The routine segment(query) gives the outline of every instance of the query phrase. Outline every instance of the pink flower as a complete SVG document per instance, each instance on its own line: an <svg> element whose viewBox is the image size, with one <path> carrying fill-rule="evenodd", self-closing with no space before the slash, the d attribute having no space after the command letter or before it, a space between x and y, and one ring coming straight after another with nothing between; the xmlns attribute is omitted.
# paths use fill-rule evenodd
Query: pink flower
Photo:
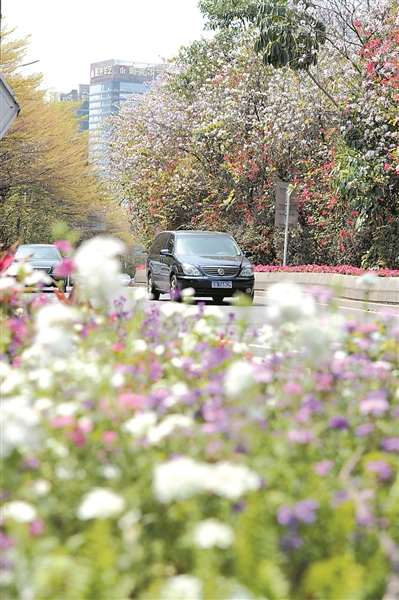
<svg viewBox="0 0 399 600"><path fill-rule="evenodd" d="M118 436L116 432L114 431L107 431L103 433L101 438L102 442L106 444L115 442Z"/></svg>
<svg viewBox="0 0 399 600"><path fill-rule="evenodd" d="M62 277L66 277L72 274L72 273L74 269L74 265L73 260L67 257L64 257L61 263L54 269L54 273Z"/></svg>
<svg viewBox="0 0 399 600"><path fill-rule="evenodd" d="M33 536L39 536L43 533L44 529L44 522L40 519L35 519L34 521L30 523L30 535Z"/></svg>
<svg viewBox="0 0 399 600"><path fill-rule="evenodd" d="M53 418L50 422L50 426L54 428L60 428L69 426L73 424L74 424L75 420L72 416L68 415L64 415L66 416L60 416Z"/></svg>
<svg viewBox="0 0 399 600"><path fill-rule="evenodd" d="M146 398L143 396L134 393L128 392L127 393L123 393L119 395L119 402L126 405L130 406L134 408L139 408L145 405L146 403Z"/></svg>
<svg viewBox="0 0 399 600"><path fill-rule="evenodd" d="M390 465L386 462L382 460L373 461L369 462L366 466L366 470L377 473L378 476L382 479L389 479L391 475L392 470Z"/></svg>
<svg viewBox="0 0 399 600"><path fill-rule="evenodd" d="M118 352L123 350L124 349L124 345L120 343L116 343L112 345L112 349L114 352Z"/></svg>
<svg viewBox="0 0 399 600"><path fill-rule="evenodd" d="M360 406L360 412L366 415L370 414L376 417L379 417L389 409L389 403L386 397L386 392L382 390L370 392L365 400L361 401Z"/></svg>
<svg viewBox="0 0 399 600"><path fill-rule="evenodd" d="M296 382L289 382L284 385L284 391L288 394L301 394L303 389L301 384Z"/></svg>
<svg viewBox="0 0 399 600"><path fill-rule="evenodd" d="M324 460L317 463L315 463L313 467L315 472L320 476L323 476L327 474L331 469L334 465L332 461L328 460Z"/></svg>
<svg viewBox="0 0 399 600"><path fill-rule="evenodd" d="M73 443L79 448L80 448L86 445L86 439L84 433L82 429L78 427L77 427L70 431L67 435L67 437L72 440Z"/></svg>
<svg viewBox="0 0 399 600"><path fill-rule="evenodd" d="M54 243L53 245L57 247L61 252L65 252L66 253L71 251L72 250L72 246L70 242L66 240L59 240L55 242Z"/></svg>
<svg viewBox="0 0 399 600"><path fill-rule="evenodd" d="M313 438L313 433L311 430L301 429L297 429L295 430L291 430L288 432L288 436L290 440L290 441L302 444L306 444L311 442Z"/></svg>

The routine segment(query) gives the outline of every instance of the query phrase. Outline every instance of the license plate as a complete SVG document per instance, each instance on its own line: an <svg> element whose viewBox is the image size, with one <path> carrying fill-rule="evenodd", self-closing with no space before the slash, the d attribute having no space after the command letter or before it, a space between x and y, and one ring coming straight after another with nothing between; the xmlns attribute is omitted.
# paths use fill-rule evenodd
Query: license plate
<svg viewBox="0 0 399 600"><path fill-rule="evenodd" d="M212 281L211 286L213 288L227 288L231 289L232 287L232 282L230 281Z"/></svg>

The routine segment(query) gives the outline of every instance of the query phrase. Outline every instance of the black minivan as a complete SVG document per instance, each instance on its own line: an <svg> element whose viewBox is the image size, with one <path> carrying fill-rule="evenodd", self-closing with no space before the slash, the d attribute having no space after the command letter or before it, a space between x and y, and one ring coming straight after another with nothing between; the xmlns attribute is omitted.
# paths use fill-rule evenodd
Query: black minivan
<svg viewBox="0 0 399 600"><path fill-rule="evenodd" d="M253 302L254 290L254 275L252 266L246 256L251 256L251 252L242 252L233 237L226 233L210 231L184 230L160 232L155 238L151 246L147 257L146 270L148 290L150 298L158 301L160 294L170 293L172 298L179 297L183 289L193 288L195 297L211 297L216 302L220 302L226 297L231 297L240 292L247 295Z"/></svg>

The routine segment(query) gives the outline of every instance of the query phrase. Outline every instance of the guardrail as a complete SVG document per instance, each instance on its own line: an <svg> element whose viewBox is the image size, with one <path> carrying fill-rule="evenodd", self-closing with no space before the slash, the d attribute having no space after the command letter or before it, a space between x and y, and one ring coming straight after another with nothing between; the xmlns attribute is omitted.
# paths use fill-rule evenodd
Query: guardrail
<svg viewBox="0 0 399 600"><path fill-rule="evenodd" d="M315 286L321 286L325 288L334 288L339 298L345 301L362 302L366 301L372 305L391 305L399 308L399 277L379 277L374 285L370 286L365 280L360 277L351 275L333 274L323 273L255 272L255 295L261 296L266 294L267 288L271 285L282 282L289 282L308 287ZM137 270L135 276L135 286L146 286L146 280L145 270Z"/></svg>

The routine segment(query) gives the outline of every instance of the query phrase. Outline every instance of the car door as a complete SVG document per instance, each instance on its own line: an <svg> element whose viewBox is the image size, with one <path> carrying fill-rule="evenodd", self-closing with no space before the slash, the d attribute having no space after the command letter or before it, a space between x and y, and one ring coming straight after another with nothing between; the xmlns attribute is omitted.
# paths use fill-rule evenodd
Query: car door
<svg viewBox="0 0 399 600"><path fill-rule="evenodd" d="M166 291L170 291L170 276L173 269L174 259L173 254L175 243L175 235L171 232L168 238L163 249L166 249L171 254L167 256L161 256L161 262L162 264L161 269L162 289Z"/></svg>
<svg viewBox="0 0 399 600"><path fill-rule="evenodd" d="M165 288L162 285L162 269L164 261L160 254L161 249L165 248L167 240L169 236L169 232L162 232L157 235L150 249L148 259L150 269L152 273L153 283L156 288L160 290Z"/></svg>

